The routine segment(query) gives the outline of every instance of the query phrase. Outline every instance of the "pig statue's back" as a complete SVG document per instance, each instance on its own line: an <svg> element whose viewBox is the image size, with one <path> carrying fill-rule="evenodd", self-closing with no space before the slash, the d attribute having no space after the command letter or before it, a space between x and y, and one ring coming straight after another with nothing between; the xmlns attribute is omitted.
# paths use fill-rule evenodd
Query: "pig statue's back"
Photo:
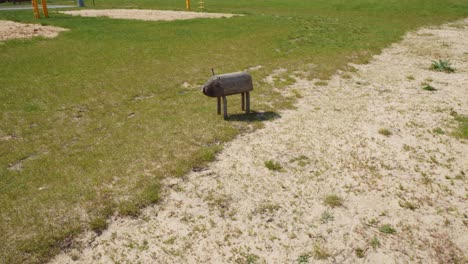
<svg viewBox="0 0 468 264"><path fill-rule="evenodd" d="M213 97L218 97L225 96L247 92L252 91L253 89L252 77L248 73L244 72L237 72L231 73L218 75L214 75L203 87L203 93L208 96Z"/></svg>

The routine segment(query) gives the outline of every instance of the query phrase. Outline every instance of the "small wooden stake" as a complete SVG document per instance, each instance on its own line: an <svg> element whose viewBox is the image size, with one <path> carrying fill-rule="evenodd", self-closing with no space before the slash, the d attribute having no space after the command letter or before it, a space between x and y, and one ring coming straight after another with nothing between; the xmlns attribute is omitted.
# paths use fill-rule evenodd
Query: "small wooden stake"
<svg viewBox="0 0 468 264"><path fill-rule="evenodd" d="M190 9L190 0L186 0L186 10L189 11Z"/></svg>
<svg viewBox="0 0 468 264"><path fill-rule="evenodd" d="M38 19L40 18L40 15L38 5L37 0L32 0L32 3L34 15L35 18Z"/></svg>
<svg viewBox="0 0 468 264"><path fill-rule="evenodd" d="M45 18L46 18L50 17L48 15L47 3L46 0L41 0L41 2L43 13Z"/></svg>

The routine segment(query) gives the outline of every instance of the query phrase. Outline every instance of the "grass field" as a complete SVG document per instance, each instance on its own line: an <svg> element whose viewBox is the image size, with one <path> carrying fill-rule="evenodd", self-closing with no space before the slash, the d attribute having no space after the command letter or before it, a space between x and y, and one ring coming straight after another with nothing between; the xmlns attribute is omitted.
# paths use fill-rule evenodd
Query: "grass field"
<svg viewBox="0 0 468 264"><path fill-rule="evenodd" d="M227 19L203 19L167 22L152 22L73 17L51 12L51 18L39 22L71 29L55 39L12 40L0 45L0 239L0 263L31 263L42 262L67 245L70 238L87 228L98 230L106 227L105 220L112 214L136 215L139 209L160 199L160 178L181 176L192 168L212 160L225 141L248 129L248 125L261 126L261 119L254 113L247 117L240 116L240 99L229 98L232 119L225 121L215 113L215 100L203 96L197 87L210 77L212 66L219 73L236 71L259 65L265 67L252 73L254 78L253 110L275 112L292 104L294 98L285 98L261 80L275 69L301 70L310 78L326 78L349 62L365 63L371 56L398 39L406 32L424 25L437 24L468 16L468 2L461 0L395 0L389 1L367 0L346 1L338 0L302 1L224 0L206 3L207 11L241 13L247 16ZM183 10L183 1L143 0L98 0L96 8L143 8ZM1 11L0 19L34 23L31 11ZM185 82L190 84L188 88L181 85Z"/></svg>

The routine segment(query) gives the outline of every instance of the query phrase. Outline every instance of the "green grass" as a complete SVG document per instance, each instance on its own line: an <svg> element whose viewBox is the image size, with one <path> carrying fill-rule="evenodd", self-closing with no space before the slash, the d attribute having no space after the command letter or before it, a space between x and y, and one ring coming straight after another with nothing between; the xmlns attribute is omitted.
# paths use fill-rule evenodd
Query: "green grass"
<svg viewBox="0 0 468 264"><path fill-rule="evenodd" d="M265 168L266 166L269 170L276 171L282 171L283 169L282 165L278 162L276 162L272 160L268 160L264 162Z"/></svg>
<svg viewBox="0 0 468 264"><path fill-rule="evenodd" d="M365 256L365 250L360 248L356 248L355 251L356 256L359 258L364 258Z"/></svg>
<svg viewBox="0 0 468 264"><path fill-rule="evenodd" d="M388 137L392 135L392 133L389 129L383 128L381 129L379 129L378 132L380 134Z"/></svg>
<svg viewBox="0 0 468 264"><path fill-rule="evenodd" d="M300 264L309 263L310 255L309 253L305 253L303 254L302 254L298 257L297 262L298 263Z"/></svg>
<svg viewBox="0 0 468 264"><path fill-rule="evenodd" d="M323 202L324 204L333 208L338 207L343 205L343 198L335 194L332 194L328 195L323 198Z"/></svg>
<svg viewBox="0 0 468 264"><path fill-rule="evenodd" d="M442 128L438 127L435 128L431 131L436 134L442 135L446 133L445 132Z"/></svg>
<svg viewBox="0 0 468 264"><path fill-rule="evenodd" d="M222 0L205 4L208 11L241 13L247 16L227 19L202 19L167 22L155 22L74 17L58 14L50 10L51 19L33 20L31 11L0 11L0 19L53 25L71 29L55 39L13 40L0 44L0 241L7 241L0 248L0 259L7 263L32 263L43 262L67 245L67 241L86 229L99 231L106 226L105 219L114 214L137 216L140 208L159 200L160 178L181 176L194 167L212 160L223 144L252 124L258 128L262 119L254 113L246 117L241 115L239 98L229 97L229 110L234 118L225 121L216 114L216 100L202 96L197 87L210 77L212 67L219 73L242 70L257 65L264 65L262 69L252 72L255 88L252 94L252 109L268 111L272 117L278 109L292 106L293 98L284 98L261 80L279 66L291 71L302 70L310 78L327 79L338 69L345 69L348 62L362 63L391 43L399 40L404 33L422 26L454 20L468 15L468 3L463 0L396 0L392 1L362 0L351 1L331 0L301 1ZM95 8L147 8L184 10L184 1L166 0L99 0ZM184 82L192 84L187 88L181 87Z"/></svg>
<svg viewBox="0 0 468 264"><path fill-rule="evenodd" d="M327 210L325 211L321 214L321 223L324 224L325 224L334 220L334 216L333 213Z"/></svg>
<svg viewBox="0 0 468 264"><path fill-rule="evenodd" d="M379 240L375 235L370 241L370 245L375 249L381 246L381 244Z"/></svg>
<svg viewBox="0 0 468 264"><path fill-rule="evenodd" d="M323 260L327 259L332 256L332 255L328 249L322 245L320 244L315 244L313 248L313 255L316 259L321 260Z"/></svg>
<svg viewBox="0 0 468 264"><path fill-rule="evenodd" d="M395 234L396 232L396 230L389 224L385 224L383 225L379 228L380 233L381 232L387 234Z"/></svg>
<svg viewBox="0 0 468 264"><path fill-rule="evenodd" d="M453 114L452 114L456 122L457 122L457 126L456 130L452 132L452 135L457 138L464 139L468 139L468 116L466 115L455 114L457 113Z"/></svg>
<svg viewBox="0 0 468 264"><path fill-rule="evenodd" d="M423 85L422 89L426 91L436 91L438 90L434 87L428 84L424 84L426 85Z"/></svg>

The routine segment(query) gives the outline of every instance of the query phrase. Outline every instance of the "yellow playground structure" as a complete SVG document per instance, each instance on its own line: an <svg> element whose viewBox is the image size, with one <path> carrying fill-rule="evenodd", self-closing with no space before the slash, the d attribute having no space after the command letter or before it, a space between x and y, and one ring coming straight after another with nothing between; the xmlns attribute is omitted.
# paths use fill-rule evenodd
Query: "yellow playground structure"
<svg viewBox="0 0 468 264"><path fill-rule="evenodd" d="M205 8L204 4L205 4L204 0L199 0L198 4L199 4L198 8L200 11L204 11ZM190 4L190 0L185 0L186 6L186 10L189 11L190 11L191 7Z"/></svg>
<svg viewBox="0 0 468 264"><path fill-rule="evenodd" d="M37 0L32 0L32 4L33 8L34 16L36 19L39 19L40 17L39 9ZM48 12L46 0L41 0L41 4L43 12L45 18L48 18Z"/></svg>

